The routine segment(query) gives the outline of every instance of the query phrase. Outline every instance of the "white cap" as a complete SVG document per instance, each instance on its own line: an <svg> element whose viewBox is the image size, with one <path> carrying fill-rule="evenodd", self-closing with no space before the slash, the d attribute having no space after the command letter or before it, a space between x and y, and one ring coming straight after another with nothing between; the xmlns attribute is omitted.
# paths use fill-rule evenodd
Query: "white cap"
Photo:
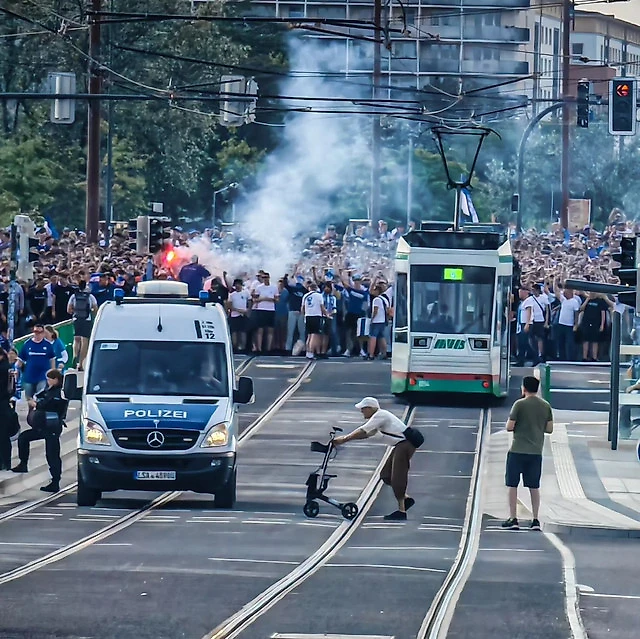
<svg viewBox="0 0 640 639"><path fill-rule="evenodd" d="M361 409L366 407L369 408L379 409L380 407L379 403L377 399L373 397L364 397L360 402L355 405L356 409Z"/></svg>

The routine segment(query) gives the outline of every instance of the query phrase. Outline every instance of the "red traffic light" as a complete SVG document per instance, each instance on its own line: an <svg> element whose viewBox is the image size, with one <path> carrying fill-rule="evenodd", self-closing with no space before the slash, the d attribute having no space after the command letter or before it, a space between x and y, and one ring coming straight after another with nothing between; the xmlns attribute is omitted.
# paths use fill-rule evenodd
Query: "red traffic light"
<svg viewBox="0 0 640 639"><path fill-rule="evenodd" d="M628 97L630 93L630 89L629 84L625 83L621 84L619 84L616 88L616 92L619 97Z"/></svg>

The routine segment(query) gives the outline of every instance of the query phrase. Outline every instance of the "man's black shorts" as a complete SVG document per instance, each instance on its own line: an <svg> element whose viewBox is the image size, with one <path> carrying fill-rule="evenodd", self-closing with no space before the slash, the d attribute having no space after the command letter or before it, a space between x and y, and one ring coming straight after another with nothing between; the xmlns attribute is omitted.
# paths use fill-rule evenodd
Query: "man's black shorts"
<svg viewBox="0 0 640 639"><path fill-rule="evenodd" d="M306 316L305 319L305 326L307 335L314 334L321 334L323 330L323 317L319 316Z"/></svg>
<svg viewBox="0 0 640 639"><path fill-rule="evenodd" d="M238 316L236 317L230 317L229 322L230 329L232 333L237 333L246 332L248 324L246 316Z"/></svg>
<svg viewBox="0 0 640 639"><path fill-rule="evenodd" d="M255 325L256 328L271 328L275 327L275 311L259 310L254 311Z"/></svg>
<svg viewBox="0 0 640 639"><path fill-rule="evenodd" d="M539 489L540 485L542 466L542 455L508 452L506 464L505 483L507 487L517 487L520 482L520 477L522 476L524 486L527 488Z"/></svg>
<svg viewBox="0 0 640 639"><path fill-rule="evenodd" d="M538 339L544 339L545 335L545 330L544 326L545 326L544 322L533 322L531 326L531 335Z"/></svg>

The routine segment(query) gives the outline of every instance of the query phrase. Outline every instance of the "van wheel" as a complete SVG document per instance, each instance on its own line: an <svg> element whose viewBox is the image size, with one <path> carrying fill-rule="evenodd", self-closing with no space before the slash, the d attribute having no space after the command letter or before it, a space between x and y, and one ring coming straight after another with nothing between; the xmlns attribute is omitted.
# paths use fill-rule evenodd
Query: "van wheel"
<svg viewBox="0 0 640 639"><path fill-rule="evenodd" d="M77 505L83 507L91 507L95 506L102 496L101 491L90 488L85 484L79 471L78 474L77 497Z"/></svg>
<svg viewBox="0 0 640 639"><path fill-rule="evenodd" d="M236 483L237 471L235 468L225 485L215 492L214 501L214 507L224 509L232 509L236 500Z"/></svg>

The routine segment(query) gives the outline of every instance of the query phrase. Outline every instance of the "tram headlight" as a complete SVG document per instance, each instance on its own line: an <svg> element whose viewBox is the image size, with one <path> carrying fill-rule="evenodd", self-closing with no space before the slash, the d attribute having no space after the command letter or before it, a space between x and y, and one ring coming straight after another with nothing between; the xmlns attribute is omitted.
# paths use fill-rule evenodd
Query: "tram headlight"
<svg viewBox="0 0 640 639"><path fill-rule="evenodd" d="M486 339L479 339L475 338L471 340L472 349L477 350L488 350L489 346L488 340Z"/></svg>

